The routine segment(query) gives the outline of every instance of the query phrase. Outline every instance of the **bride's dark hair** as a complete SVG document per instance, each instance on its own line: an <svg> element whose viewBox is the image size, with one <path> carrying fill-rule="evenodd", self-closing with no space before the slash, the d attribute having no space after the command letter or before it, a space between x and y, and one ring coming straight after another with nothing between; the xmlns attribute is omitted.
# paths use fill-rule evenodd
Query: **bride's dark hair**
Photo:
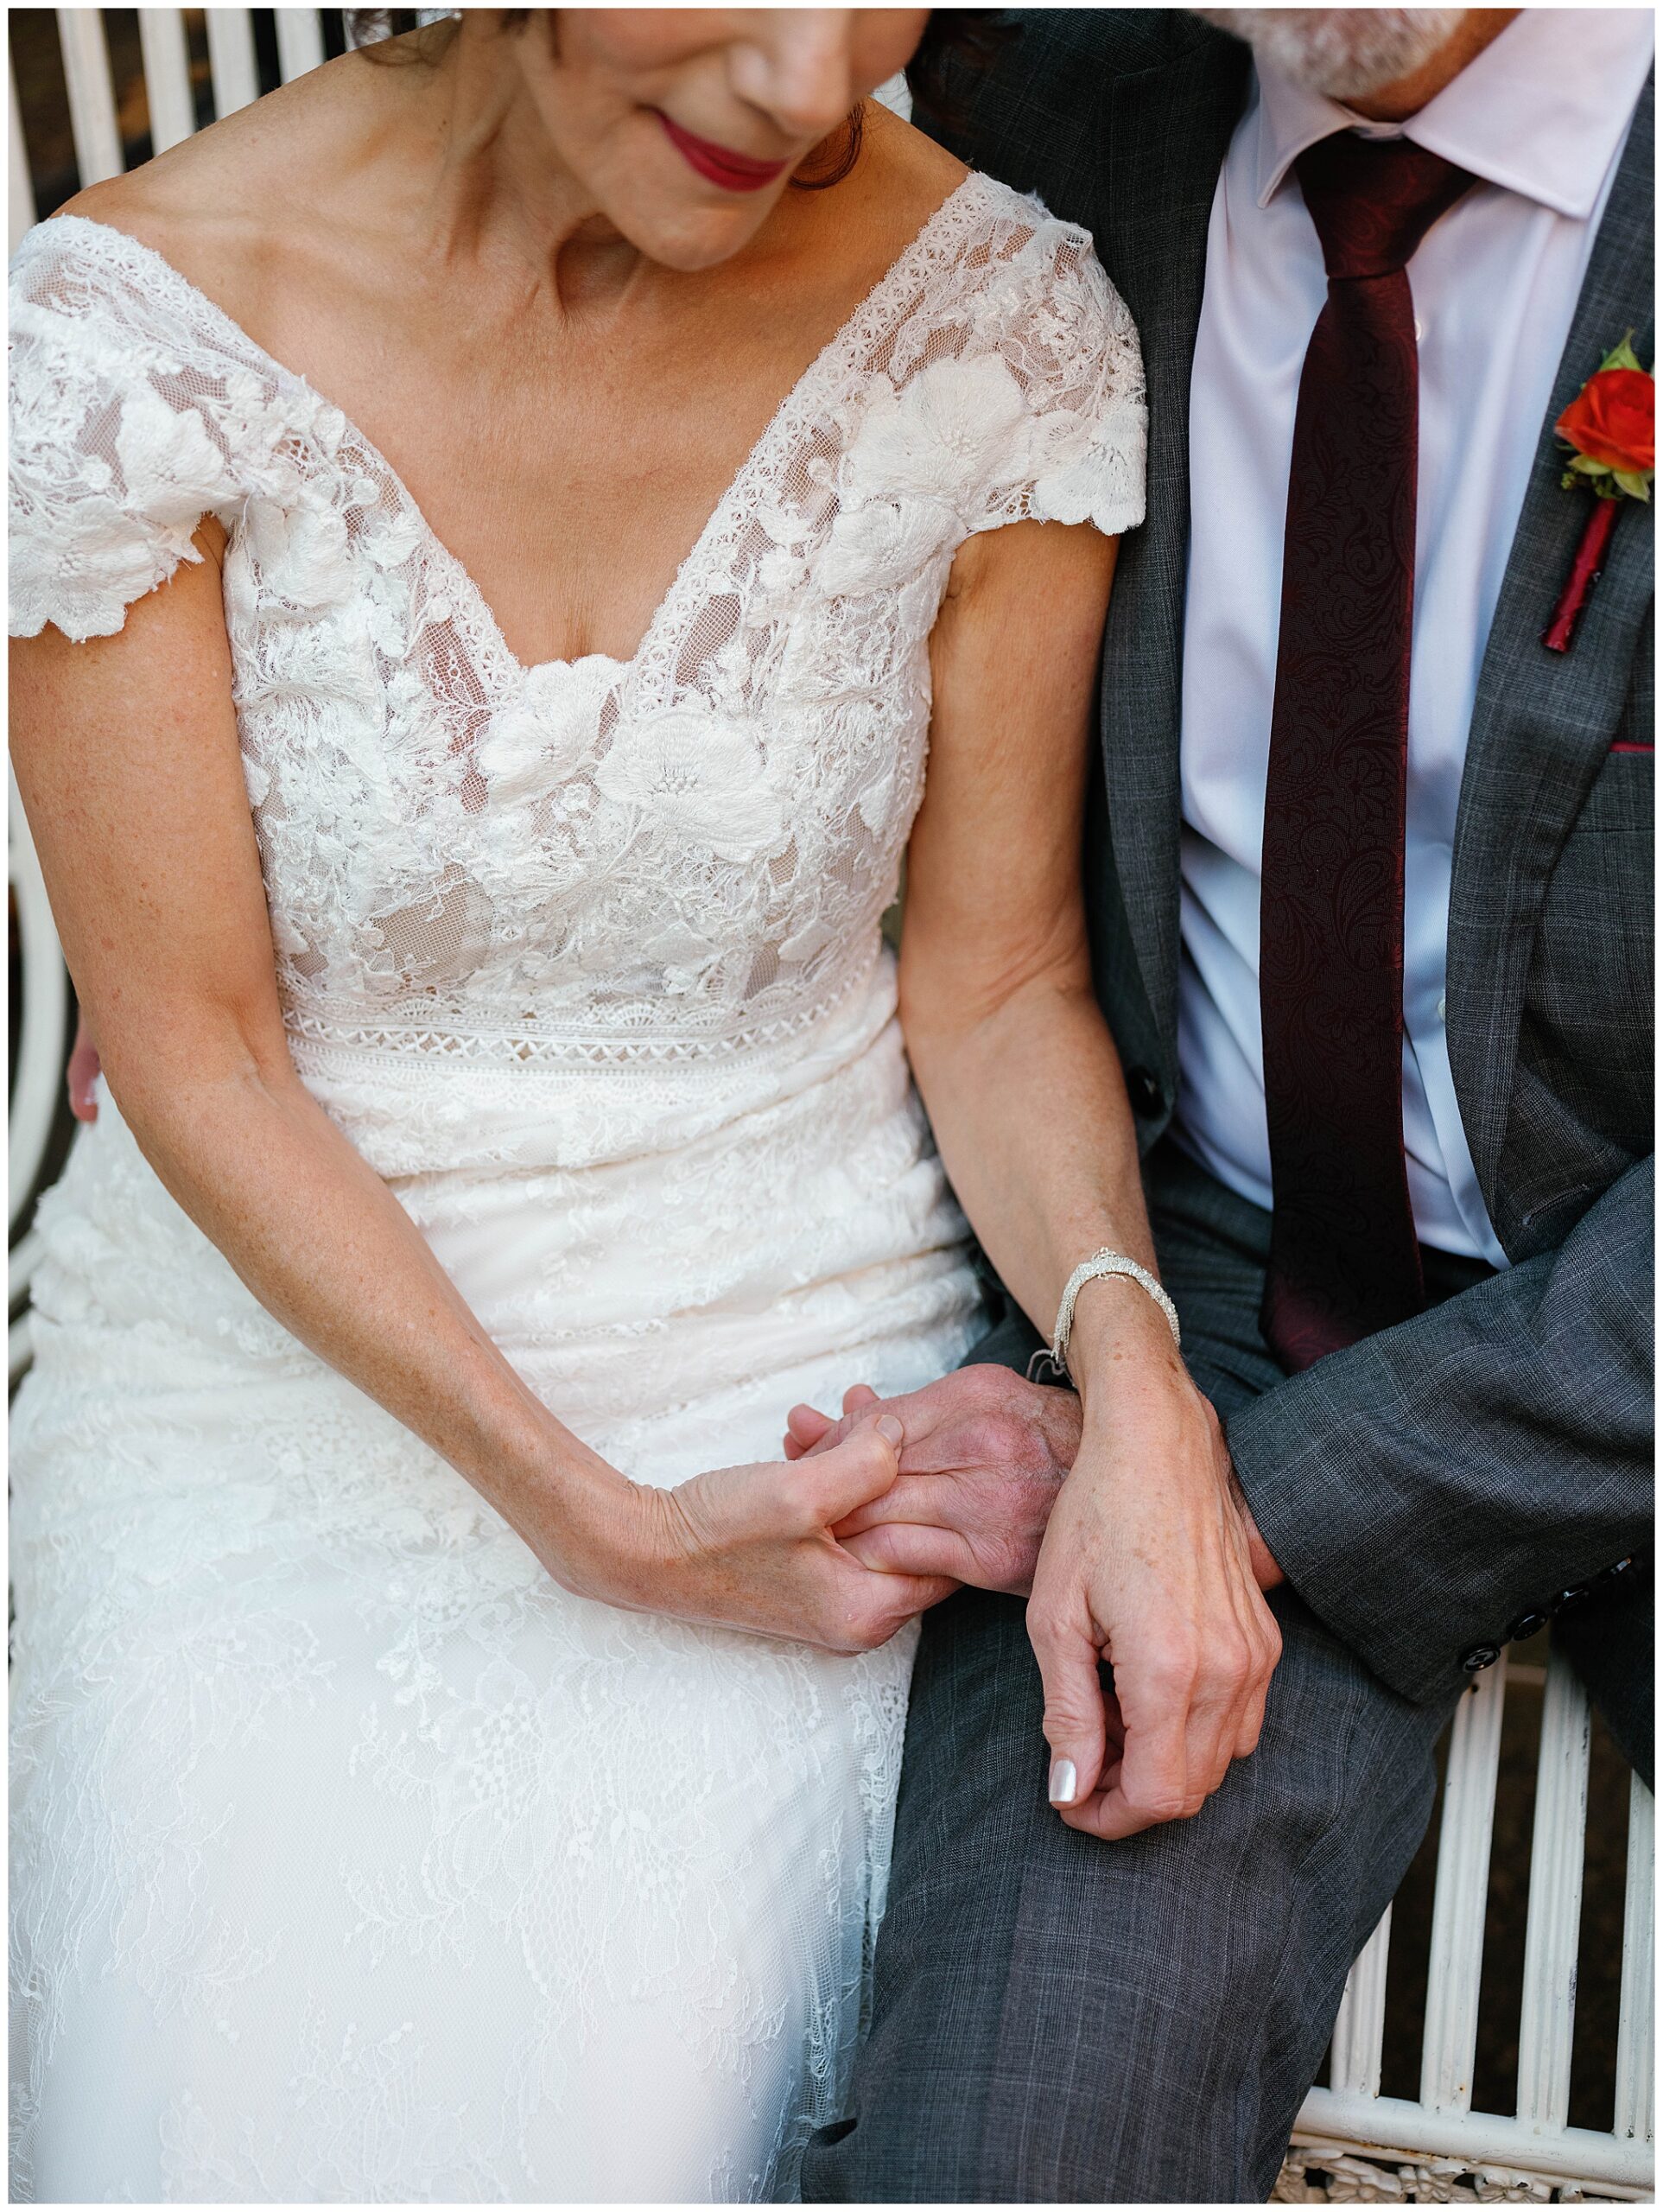
<svg viewBox="0 0 1663 2212"><path fill-rule="evenodd" d="M919 44L904 71L910 91L935 114L950 121L951 99L949 87L956 64L976 66L985 61L1010 30L1006 10L984 9L937 9L931 11ZM435 59L454 28L452 18L420 26L416 10L358 10L344 11L349 44L379 60L390 60L384 42L420 29L423 35L399 50L404 57L420 61ZM790 180L797 188L822 191L848 176L858 161L864 134L863 111L857 105L841 129L815 148ZM503 27L514 31L523 27L533 11L526 8L504 10Z"/></svg>
<svg viewBox="0 0 1663 2212"><path fill-rule="evenodd" d="M1007 31L1003 10L982 9L938 9L931 10L920 41L904 71L908 86L914 98L937 113L944 113L949 106L949 85L955 63L981 64L995 48ZM805 189L824 189L841 181L853 170L860 152L864 126L862 110L857 105L845 122L841 145L833 137L821 143L791 179L794 185ZM826 168L815 166L832 149Z"/></svg>

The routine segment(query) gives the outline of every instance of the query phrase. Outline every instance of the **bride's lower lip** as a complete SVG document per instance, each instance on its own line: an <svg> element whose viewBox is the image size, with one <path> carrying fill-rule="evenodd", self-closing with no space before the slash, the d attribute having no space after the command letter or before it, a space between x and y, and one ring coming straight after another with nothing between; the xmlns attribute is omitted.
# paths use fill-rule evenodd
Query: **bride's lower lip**
<svg viewBox="0 0 1663 2212"><path fill-rule="evenodd" d="M696 173L727 190L747 193L760 190L778 178L790 164L784 162L761 162L689 133L660 111L658 118L670 141Z"/></svg>

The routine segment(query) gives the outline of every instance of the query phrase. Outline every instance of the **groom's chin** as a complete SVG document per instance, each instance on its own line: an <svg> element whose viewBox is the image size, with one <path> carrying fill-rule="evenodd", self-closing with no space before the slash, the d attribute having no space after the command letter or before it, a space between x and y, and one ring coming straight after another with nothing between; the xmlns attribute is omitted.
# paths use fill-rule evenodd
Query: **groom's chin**
<svg viewBox="0 0 1663 2212"><path fill-rule="evenodd" d="M1195 9L1190 12L1250 44L1257 59L1304 89L1341 101L1361 99L1424 67L1456 33L1466 11L1461 9L1377 10L1374 9Z"/></svg>

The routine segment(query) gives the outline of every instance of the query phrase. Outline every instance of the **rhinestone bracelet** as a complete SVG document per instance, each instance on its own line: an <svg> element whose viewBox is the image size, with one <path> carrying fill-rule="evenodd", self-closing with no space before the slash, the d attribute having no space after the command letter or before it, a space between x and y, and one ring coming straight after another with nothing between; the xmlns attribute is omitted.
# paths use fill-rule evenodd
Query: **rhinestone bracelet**
<svg viewBox="0 0 1663 2212"><path fill-rule="evenodd" d="M1179 1319L1172 1300L1157 1278L1149 1270L1127 1255L1103 1247L1080 1264L1068 1279L1059 1306L1053 1343L1048 1358L1059 1376L1069 1377L1067 1357L1077 1296L1089 1281L1121 1275L1135 1282L1158 1305L1167 1320L1176 1345L1182 1347Z"/></svg>

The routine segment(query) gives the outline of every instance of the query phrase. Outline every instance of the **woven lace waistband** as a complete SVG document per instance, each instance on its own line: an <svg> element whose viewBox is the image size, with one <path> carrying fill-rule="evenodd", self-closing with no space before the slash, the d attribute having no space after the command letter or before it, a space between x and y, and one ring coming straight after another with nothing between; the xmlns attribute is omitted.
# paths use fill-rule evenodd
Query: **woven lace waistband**
<svg viewBox="0 0 1663 2212"><path fill-rule="evenodd" d="M718 1061L795 1038L831 1015L877 969L880 955L875 949L853 963L831 987L809 1002L762 1020L709 1031L644 1029L638 1032L543 1028L533 1024L518 1027L460 1026L454 1023L355 1020L292 1004L284 1008L284 1025L290 1037L339 1049L390 1056L505 1065L670 1065Z"/></svg>

